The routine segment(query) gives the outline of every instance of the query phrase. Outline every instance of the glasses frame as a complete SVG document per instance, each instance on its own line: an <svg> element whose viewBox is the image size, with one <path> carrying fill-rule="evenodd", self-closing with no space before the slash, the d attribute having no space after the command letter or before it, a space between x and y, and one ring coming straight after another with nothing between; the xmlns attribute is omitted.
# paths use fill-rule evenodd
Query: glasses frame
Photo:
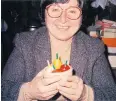
<svg viewBox="0 0 116 101"><path fill-rule="evenodd" d="M63 11L63 9L57 4L51 4L46 7L46 8L48 15L52 18L58 18L62 15ZM49 14L48 9L51 8L49 7L53 5L56 5L60 7L62 10L61 14L57 17L53 17ZM79 17L77 17L76 19L72 19L68 17L66 18L73 20L77 20L79 18L80 18L81 14L82 16L82 11L80 7L70 6L70 7L64 10L67 11L67 9L69 9L73 7L74 8L75 8L79 9L80 13Z"/></svg>

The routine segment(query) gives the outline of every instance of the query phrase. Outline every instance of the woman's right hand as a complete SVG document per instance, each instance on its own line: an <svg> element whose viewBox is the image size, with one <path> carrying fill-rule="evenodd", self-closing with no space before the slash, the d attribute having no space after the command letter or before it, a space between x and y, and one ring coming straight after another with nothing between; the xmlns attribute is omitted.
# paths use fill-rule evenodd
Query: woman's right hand
<svg viewBox="0 0 116 101"><path fill-rule="evenodd" d="M26 98L30 99L29 100L29 101L34 100L48 100L54 96L58 91L57 87L57 83L60 79L60 77L56 75L57 76L53 75L49 75L49 77L47 76L44 77L45 70L44 72L42 71L36 75L32 81L25 84L27 87L26 87L27 89L25 91Z"/></svg>

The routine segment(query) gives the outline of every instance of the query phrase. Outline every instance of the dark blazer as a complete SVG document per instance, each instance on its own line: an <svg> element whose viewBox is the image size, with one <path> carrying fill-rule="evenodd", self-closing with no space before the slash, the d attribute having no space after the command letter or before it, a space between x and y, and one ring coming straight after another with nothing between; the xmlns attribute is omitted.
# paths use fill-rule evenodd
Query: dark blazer
<svg viewBox="0 0 116 101"><path fill-rule="evenodd" d="M20 87L23 83L30 81L34 78L36 74L44 68L47 64L46 60L47 60L51 61L50 42L49 37L47 33L47 29L44 27L42 27L33 32L26 32L18 34L15 38L15 47L7 62L7 63L3 72L2 79L2 101L16 101L17 99ZM115 101L116 99L116 85L112 77L108 62L104 54L105 49L103 44L99 39L95 38L93 38L87 35L80 31L74 36L71 49L71 59L70 63L74 70L75 70L75 74L83 79L84 83L92 87L94 91L95 101Z"/></svg>

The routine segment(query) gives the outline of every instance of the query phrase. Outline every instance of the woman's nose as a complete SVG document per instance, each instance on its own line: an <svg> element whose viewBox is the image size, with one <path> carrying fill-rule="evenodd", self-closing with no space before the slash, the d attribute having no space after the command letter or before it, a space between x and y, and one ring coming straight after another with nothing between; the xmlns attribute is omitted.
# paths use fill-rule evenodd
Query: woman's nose
<svg viewBox="0 0 116 101"><path fill-rule="evenodd" d="M60 22L64 24L65 22L66 24L67 19L65 10L64 13L63 11L60 17Z"/></svg>

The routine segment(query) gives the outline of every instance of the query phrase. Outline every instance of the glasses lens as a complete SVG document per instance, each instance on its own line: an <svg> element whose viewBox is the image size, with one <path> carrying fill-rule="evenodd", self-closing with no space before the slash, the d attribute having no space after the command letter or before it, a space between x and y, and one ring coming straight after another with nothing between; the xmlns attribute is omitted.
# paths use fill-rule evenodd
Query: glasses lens
<svg viewBox="0 0 116 101"><path fill-rule="evenodd" d="M60 17L61 13L62 13L62 9L57 5L52 5L50 6L49 6L47 10L50 17L51 17L55 18Z"/></svg>
<svg viewBox="0 0 116 101"><path fill-rule="evenodd" d="M81 9L77 7L71 7L67 9L67 17L70 19L74 20L79 18L81 14Z"/></svg>

